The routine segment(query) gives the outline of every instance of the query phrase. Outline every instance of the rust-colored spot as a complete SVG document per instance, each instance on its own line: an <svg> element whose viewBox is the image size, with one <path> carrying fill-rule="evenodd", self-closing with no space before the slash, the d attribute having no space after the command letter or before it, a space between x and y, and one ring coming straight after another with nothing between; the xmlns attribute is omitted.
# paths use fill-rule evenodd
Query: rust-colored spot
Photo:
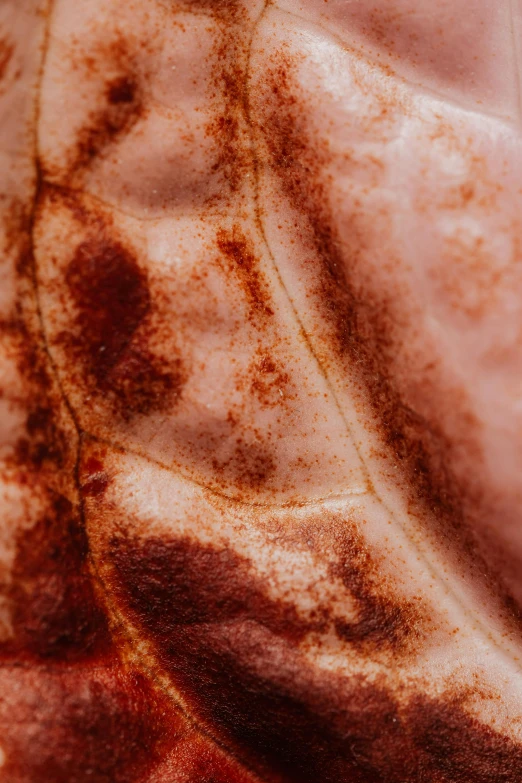
<svg viewBox="0 0 522 783"><path fill-rule="evenodd" d="M216 39L213 56L216 63L212 80L213 93L216 97L212 105L213 109L210 120L206 126L206 136L213 141L215 159L211 170L221 175L220 200L224 194L233 195L244 185L244 175L250 164L250 158L242 138L245 133L245 108L244 103L246 72L245 45L242 40L241 28L234 24L234 15L230 13L226 23ZM210 207L216 200L216 196L212 196L208 203Z"/></svg>
<svg viewBox="0 0 522 783"><path fill-rule="evenodd" d="M243 156L239 142L239 120L230 109L228 113L222 114L213 120L207 125L206 132L208 136L214 139L216 148L218 153L210 171L221 173L225 186L233 193L237 191L242 181L242 169L241 160ZM211 197L210 206L216 197Z"/></svg>
<svg viewBox="0 0 522 783"><path fill-rule="evenodd" d="M267 283L259 266L259 261L256 257L252 243L237 224L232 230L219 229L216 236L217 245L226 264L227 271L237 279L241 286L249 304L253 317L271 317L274 313L270 300Z"/></svg>
<svg viewBox="0 0 522 783"><path fill-rule="evenodd" d="M272 67L266 81L267 115L262 129L274 172L278 175L282 189L303 218L299 237L309 244L311 259L316 259L317 270L314 300L328 327L320 336L341 359L350 375L358 374L367 391L365 402L380 424L380 434L395 466L401 466L402 486L410 495L412 505L418 513L429 509L431 517L439 520L442 535L452 534L457 545L475 561L478 555L469 526L464 525L465 514L475 513L480 501L470 480L466 486L455 477L453 455L467 453L478 468L480 459L473 435L477 424L467 407L465 399L456 399L453 393L449 406L458 406L460 422L452 440L444 428L440 411L449 409L433 373L426 368L421 402L423 407L440 392L440 406L429 419L416 411L414 368L399 366L397 358L404 350L405 332L401 328L400 302L387 293L379 294L364 283L365 257L372 239L368 232L368 221L361 220L355 208L346 219L350 221L349 246L340 241L331 210L326 172L331 159L324 137L312 126L310 111L294 73L297 63L283 54Z"/></svg>
<svg viewBox="0 0 522 783"><path fill-rule="evenodd" d="M95 457L89 457L85 462L83 466L81 485L82 493L87 496L96 497L103 495L109 484L110 480L108 475L104 469L103 463Z"/></svg>
<svg viewBox="0 0 522 783"><path fill-rule="evenodd" d="M143 113L142 101L137 81L132 75L124 75L108 81L104 87L104 99L100 99L100 103L105 102L105 106L92 112L89 117L88 122L77 133L75 144L75 149L70 168L73 175L79 170L89 165L120 137L128 133L139 120Z"/></svg>
<svg viewBox="0 0 522 783"><path fill-rule="evenodd" d="M266 444L259 440L255 441L239 436L236 440L235 446L231 455L223 460L216 457L211 461L218 480L231 481L238 487L253 490L263 488L272 478L276 471L276 461L271 451Z"/></svg>
<svg viewBox="0 0 522 783"><path fill-rule="evenodd" d="M6 74L8 67L13 55L14 51L14 45L9 41L4 39L0 39L0 81L2 81Z"/></svg>
<svg viewBox="0 0 522 783"><path fill-rule="evenodd" d="M106 229L100 229L96 235L80 244L66 270L65 279L77 311L76 320L77 332L62 334L59 339L81 361L101 392L108 393L124 420L138 414L146 414L172 404L181 392L183 377L180 358L171 356L168 363L155 356L148 346L149 326L147 321L152 309L147 274L138 263L134 255L119 242L106 236Z"/></svg>
<svg viewBox="0 0 522 783"><path fill-rule="evenodd" d="M261 352L252 363L250 371L251 376L250 385L250 390L264 407L279 407L283 398L292 398L292 394L287 391L290 384L290 375L279 366L269 354Z"/></svg>

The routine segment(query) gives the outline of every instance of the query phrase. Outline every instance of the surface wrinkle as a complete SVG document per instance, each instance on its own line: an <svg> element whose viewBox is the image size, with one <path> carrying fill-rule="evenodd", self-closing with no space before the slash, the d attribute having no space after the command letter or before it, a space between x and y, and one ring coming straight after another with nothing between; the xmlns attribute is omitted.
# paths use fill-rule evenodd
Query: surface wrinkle
<svg viewBox="0 0 522 783"><path fill-rule="evenodd" d="M256 139L253 131L252 114L249 103L246 115L250 131L252 152L254 163L254 183L256 223L261 237L270 258L280 286L286 297L304 343L329 391L360 461L362 471L368 485L368 491L372 493L393 522L398 525L413 549L426 566L433 579L442 586L446 594L466 615L477 632L487 643L491 643L502 655L506 657L522 671L522 666L514 652L506 649L502 644L500 632L492 633L486 626L479 615L467 606L457 591L443 575L443 567L437 567L436 561L431 559L423 547L419 546L419 542L415 541L407 528L402 523L392 506L381 497L372 478L372 472L356 441L327 369L323 365L315 351L310 338L300 317L295 304L282 278L264 228L263 211L260 204L260 173L259 157L256 151ZM271 0L267 0L259 19L258 25L270 7L278 8ZM339 45L346 51L351 51L340 40ZM250 67L247 68L248 79L250 79Z"/></svg>
<svg viewBox="0 0 522 783"><path fill-rule="evenodd" d="M124 455L131 455L137 457L182 480L205 491L221 500L229 502L232 507L238 507L272 510L296 509L310 507L323 503L364 496L372 493L366 488L355 489L351 492L345 492L338 494L333 493L300 501L292 501L276 503L249 502L236 496L222 492L188 475L180 468L175 469L172 465L168 465L137 448L126 446L109 438L98 436L83 429L82 434L83 439L105 446Z"/></svg>
<svg viewBox="0 0 522 783"><path fill-rule="evenodd" d="M124 218L141 223L159 223L172 215L166 215L164 209L152 216L138 215L126 210L117 204L108 201L100 196L93 193L84 187L77 187L56 182L42 175L42 188L52 189L63 195L79 196L92 201L101 207L116 213ZM212 217L220 218L225 218L229 216L229 211L212 208Z"/></svg>
<svg viewBox="0 0 522 783"><path fill-rule="evenodd" d="M38 77L37 96L35 103L34 156L35 166L35 174L36 180L34 197L28 223L30 266L32 283L41 337L44 350L52 375L55 379L62 398L79 436L81 431L75 411L63 387L58 369L51 354L41 305L35 249L35 224L37 212L44 186L44 182L39 143L39 131L41 91L47 56L49 48L51 22L54 0L48 0L46 25L41 63Z"/></svg>
<svg viewBox="0 0 522 783"><path fill-rule="evenodd" d="M310 340L291 297L285 286L265 234L259 193L260 189L259 159L257 154L250 109L248 85L251 77L251 59L253 39L258 28L270 7L275 7L271 1L267 0L252 28L252 33L248 50L245 85L242 95L243 108L250 132L254 181L256 223L281 287L289 303L302 338L320 373L327 385L359 457L369 488L394 522L399 525L409 542L426 564L434 578L443 586L446 592L468 617L473 618L474 626L486 640L490 640L501 653L516 663L516 658L511 652L507 653L500 641L491 637L491 633L484 625L474 611L470 612L456 592L439 573L436 566L412 538L399 519L394 511L378 494L371 477L372 473L353 438L350 427L328 374L315 353ZM84 432L79 424L76 412L67 397L61 384L58 372L45 341L46 352L65 403L78 432L79 438L93 437ZM169 467L135 450L118 446L123 452L133 453L169 471ZM218 497L233 503L241 503L242 501L229 497L192 480L196 484ZM45 340L45 325L39 305L38 288L36 284L37 300L43 335ZM242 502L245 507L271 508L263 504L250 504ZM303 504L293 504L282 508L300 508ZM76 467L80 464L80 448ZM35 212L38 198L35 198ZM40 181L39 188L43 185Z"/></svg>
<svg viewBox="0 0 522 783"><path fill-rule="evenodd" d="M74 483L78 494L80 523L85 527L86 519L85 501L81 491L80 470L84 440L86 436L80 425L75 411L65 392L60 380L59 373L50 353L40 300L36 261L34 250L35 246L34 234L36 213L43 185L39 146L39 128L41 88L49 44L53 4L54 0L48 0L48 6L42 58L39 73L37 92L37 98L35 103L34 144L34 154L36 181L34 198L29 218L29 233L31 274L40 333L48 363L63 400L77 433L78 441L74 470ZM170 691L160 684L151 670L149 674L150 681L170 699L181 712L192 727L201 735L206 737L228 757L234 759L255 778L261 782L261 778L227 747L211 734L188 713L183 711L174 700ZM95 562L87 535L87 558L93 579L102 588L106 605L109 606L109 596ZM119 633L126 633L126 626L120 616ZM141 657L138 653L137 660L142 665ZM141 665L142 670L147 672L147 668Z"/></svg>
<svg viewBox="0 0 522 783"><path fill-rule="evenodd" d="M139 638L138 632L134 630L134 637L127 626L127 622L120 618L121 620L119 632L123 634L128 634L127 638L130 646L135 653L137 664L142 670L146 672L155 685L171 699L190 724L194 726L202 735L207 736L217 747L221 747L232 758L238 757L225 745L218 740L205 730L205 728L195 721L191 714L184 710L176 698L175 690L171 687L167 687L165 678L165 684L159 672L160 665L156 663L152 655L145 652L142 648L143 644L143 640ZM201 485L204 489L237 504L253 507L270 508L301 507L331 499L341 499L347 495L336 496L328 496L322 499L314 499L301 504L275 506L263 504L250 504L237 501L222 493L216 492L202 484ZM83 430L73 415L74 412L71 406L70 412L77 429L79 439L75 469L75 473L78 474L76 483L79 489L79 474L80 458L87 439L98 440L104 442ZM295 312L296 318L301 328L301 333L312 354L318 363L319 368L329 385L328 373L319 365L319 360L315 355L303 327L298 318L298 314L295 308L288 292L283 286L287 298ZM171 467L164 465L150 457L139 453L129 448L118 447L108 441L105 442L113 448L119 448L124 453L131 453L156 464L163 469L168 471L174 474L175 471ZM256 216L262 229L262 215L259 203L259 181L258 160L256 159L254 165L256 176ZM108 590L105 584L97 571L94 559L91 554L89 560L91 564L91 568L96 572L97 578L106 597L107 602L109 601ZM280 280L279 272L274 258L271 253L263 229L261 234L271 258L277 274ZM58 374L51 357L46 342L47 356L48 354L50 364L56 372L57 382L62 392L63 391ZM85 522L87 514L81 492L80 495L82 522ZM45 339L45 326L41 311L39 309L39 316L41 320L42 332ZM264 8L262 14L272 5L271 0L267 0ZM334 386L330 386L333 399L337 402L333 387ZM38 297L37 281L35 279L35 293ZM68 408L70 404L67 400L64 392L64 401ZM243 766L248 769L242 760L238 759ZM255 158L255 148L253 144L253 154ZM249 54L248 67L250 67L250 56ZM338 403L338 409L343 413ZM154 220L154 218L149 218L146 220ZM112 608L116 614L114 605ZM116 206L111 208L117 210ZM253 34L251 44L253 39L254 33Z"/></svg>
<svg viewBox="0 0 522 783"><path fill-rule="evenodd" d="M513 119L508 116L486 111L475 106L462 103L441 92L408 78L394 70L393 66L389 65L385 69L379 61L371 57L371 54L362 54L355 46L351 46L340 36L320 22L309 20L292 11L282 8L276 3L271 2L270 5L279 12L296 19L320 30L322 35L330 37L341 50L348 54L352 53L359 57L363 56L366 63L382 71L384 75L390 78L393 74L395 80L401 82L414 90L417 98L430 98L467 114L472 114L499 122L509 127L514 125ZM510 0L511 4L517 0Z"/></svg>
<svg viewBox="0 0 522 783"><path fill-rule="evenodd" d="M137 216L115 204L109 202L85 188L62 184L59 184L43 176L42 179L42 186L55 190L63 194L77 194L95 202L106 209L113 211L129 219L145 223L151 223L158 222L163 219L164 215L160 215L152 217Z"/></svg>

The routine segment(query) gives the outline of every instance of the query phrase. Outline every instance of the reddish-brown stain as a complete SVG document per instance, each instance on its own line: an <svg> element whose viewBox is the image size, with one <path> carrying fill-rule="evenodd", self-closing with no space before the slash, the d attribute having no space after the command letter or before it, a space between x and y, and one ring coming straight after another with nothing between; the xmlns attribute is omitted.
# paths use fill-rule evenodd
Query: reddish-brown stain
<svg viewBox="0 0 522 783"><path fill-rule="evenodd" d="M254 251L253 245L238 225L229 230L219 229L216 236L217 245L227 266L227 271L237 279L240 284L249 304L254 317L271 317L274 313L270 300L267 284Z"/></svg>
<svg viewBox="0 0 522 783"><path fill-rule="evenodd" d="M211 11L216 23L216 32L212 55L214 66L209 83L210 91L209 118L205 129L207 138L211 141L214 161L211 166L211 172L219 177L220 186L218 194L213 194L206 202L206 207L211 208L219 201L232 199L245 185L245 174L252 171L252 159L246 143L248 132L246 121L246 99L249 37L245 32L244 22L246 17L245 10L241 3L231 0L216 3L204 1L202 5Z"/></svg>
<svg viewBox="0 0 522 783"><path fill-rule="evenodd" d="M79 244L65 272L65 280L76 309L76 332L63 333L59 339L78 361L82 362L89 375L93 378L98 389L109 396L121 417L128 419L137 414L146 414L173 404L181 392L184 378L180 358L171 356L168 363L153 354L148 345L148 326L146 322L152 308L147 273L138 263L134 255L117 240L109 237L107 227L99 226L98 233Z"/></svg>
<svg viewBox="0 0 522 783"><path fill-rule="evenodd" d="M0 39L0 81L2 81L5 76L10 62L14 53L14 45L9 41L4 39Z"/></svg>
<svg viewBox="0 0 522 783"><path fill-rule="evenodd" d="M19 678L21 688L13 694L8 687L0 696L0 713L3 719L2 744L5 759L1 775L14 783L135 783L149 780L163 753L170 751L183 737L186 731L183 720L169 709L168 704L156 694L141 676L131 672L127 674L112 666L100 671L88 666L83 669L21 673L13 670L10 675Z"/></svg>
<svg viewBox="0 0 522 783"><path fill-rule="evenodd" d="M57 467L63 467L63 456L66 449L64 441L64 434L57 425L55 413L51 408L40 404L35 399L35 404L29 408L26 425L26 435L20 438L16 444L16 462L36 468L42 468L46 464L51 464Z"/></svg>
<svg viewBox="0 0 522 783"><path fill-rule="evenodd" d="M396 358L403 350L407 335L402 329L399 298L378 294L364 283L365 256L372 241L366 224L359 220L356 209L345 219L350 221L350 247L341 242L336 230L325 177L330 158L322 136L311 128L308 109L295 76L296 62L282 54L267 76L265 89L267 110L262 132L268 148L271 164L285 194L302 216L301 238L310 246L310 263L316 264L317 274L313 299L318 305L318 314L329 326L328 336L318 324L320 336L342 361L347 371L365 387L364 403L373 417L380 422L380 434L392 464L401 468L400 478L402 489L409 493L412 509L421 514L429 510L431 520L437 520L442 537L451 536L455 546L466 552L469 562L477 562L480 556L469 523L481 502L481 488L468 470L469 480L457 480L454 469L456 456L473 459L477 470L481 467L479 450L474 438L477 423L467 407L465 399L445 394L426 370L424 391L420 402L411 390L419 382L415 366L400 366ZM450 435L444 426L443 411L456 422L458 417L451 411L459 409L458 426ZM420 414L415 408L431 408L432 414ZM485 563L480 568L482 574L489 570Z"/></svg>
<svg viewBox="0 0 522 783"><path fill-rule="evenodd" d="M71 71L76 74L80 90L85 83L91 88L84 102L83 125L75 130L74 140L67 150L66 160L59 161L60 170L65 163L67 174L63 184L81 181L82 173L110 151L113 146L130 132L144 115L144 80L146 76L138 66L139 57L152 45L145 39L138 43L109 24L104 32L100 29L98 41L85 48L77 37L71 36L71 46L68 55Z"/></svg>
<svg viewBox="0 0 522 783"><path fill-rule="evenodd" d="M184 0L184 5L188 7L188 9L195 11L203 10L208 11L219 17L223 15L230 19L230 17L241 11L241 4L240 0Z"/></svg>
<svg viewBox="0 0 522 783"><path fill-rule="evenodd" d="M212 466L219 480L227 482L232 481L235 486L249 490L262 489L276 473L277 466L275 458L269 445L265 442L256 442L237 436L232 454L224 459L216 457L212 458Z"/></svg>
<svg viewBox="0 0 522 783"><path fill-rule="evenodd" d="M304 621L289 602L269 598L262 580L252 574L251 562L226 549L218 549L188 540L114 538L109 549L110 560L115 569L111 588L146 634L155 644L162 662L198 714L263 769L282 773L290 781L358 781L365 783L390 780L405 783L422 779L410 776L407 765L417 763L418 754L399 719L399 706L385 688L354 679L348 686L325 673L319 680L300 657L299 646L309 632L325 630L330 620L327 607L315 620ZM363 653L385 646L397 652L404 646L407 633L415 633L416 610L408 619L403 605L393 610L393 602L368 581L368 573L374 567L360 547L355 542L348 548L338 545L336 576L340 573L360 606L361 620L337 630ZM278 649L278 670L285 671L284 684L276 681L270 652Z"/></svg>
<svg viewBox="0 0 522 783"><path fill-rule="evenodd" d="M522 770L522 747L472 717L466 710L466 694L431 699L414 691L398 699L383 681L369 682L359 675L342 679L325 671L319 675L299 654L299 643L315 624L302 624L291 605L266 598L262 583L251 576L249 562L225 549L220 550L185 540L146 539L142 541L119 538L111 542L110 559L115 569L111 585L134 619L155 644L162 662L196 713L263 774L276 774L296 783L456 783L473 780L482 783L517 780ZM358 582L351 574L347 579L351 588ZM390 620L376 617L390 628ZM379 631L372 642L380 644ZM365 629L371 637L375 629Z"/></svg>
<svg viewBox="0 0 522 783"><path fill-rule="evenodd" d="M140 118L141 114L141 105L137 93L136 83L129 77L122 77L106 84L106 97L107 105L91 115L87 124L78 132L75 143L75 153L70 168L71 175L87 166L105 151L107 147L115 142L117 138L129 132Z"/></svg>
<svg viewBox="0 0 522 783"><path fill-rule="evenodd" d="M227 112L219 115L208 124L206 130L207 136L213 139L217 157L211 167L211 172L220 174L222 178L222 188L231 194L235 193L241 184L242 162L241 148L239 144L240 129L239 120L232 108L228 108ZM211 196L207 206L211 206L217 197ZM230 107L227 101L224 106ZM224 193L219 193L220 199Z"/></svg>
<svg viewBox="0 0 522 783"><path fill-rule="evenodd" d="M82 467L81 478L81 489L84 496L97 497L103 495L109 484L110 478L104 469L103 462L91 455L84 463Z"/></svg>
<svg viewBox="0 0 522 783"><path fill-rule="evenodd" d="M38 522L30 530L19 533L17 537L17 552L12 572L12 582L6 593L10 603L14 637L5 644L1 657L20 660L26 658L57 663L104 657L110 649L110 640L106 618L93 589L87 560L88 548L87 541L78 510L66 498L49 492L48 507Z"/></svg>
<svg viewBox="0 0 522 783"><path fill-rule="evenodd" d="M378 654L391 651L396 661L400 654L418 650L424 635L427 610L416 602L402 598L383 575L382 564L375 560L359 533L354 530L346 531L347 525L335 522L333 526L334 547L338 560L331 568L332 575L341 579L355 600L359 614L357 622L336 621L335 628L338 635L364 653Z"/></svg>

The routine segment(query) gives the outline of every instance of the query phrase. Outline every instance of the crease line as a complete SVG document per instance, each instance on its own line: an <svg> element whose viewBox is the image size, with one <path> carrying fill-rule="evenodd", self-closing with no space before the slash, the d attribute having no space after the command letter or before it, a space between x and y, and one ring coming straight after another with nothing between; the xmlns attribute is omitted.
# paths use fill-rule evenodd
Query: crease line
<svg viewBox="0 0 522 783"><path fill-rule="evenodd" d="M393 78L407 86L414 89L417 97L428 98L442 102L460 111L497 121L509 126L514 126L513 119L509 116L492 112L486 112L471 104L462 103L446 94L398 73L393 67L389 65ZM376 57L362 53L362 41L359 45L349 43L329 27L321 22L305 18L294 12L280 7L277 3L272 2L273 7L282 14L289 16L319 29L324 35L328 35L337 45L341 49L348 54L352 53L359 57L363 57L366 63L375 68L382 70L383 66ZM391 77L386 68L384 75L389 78ZM517 0L509 0L511 4Z"/></svg>
<svg viewBox="0 0 522 783"><path fill-rule="evenodd" d="M361 463L363 474L367 478L369 491L381 505L400 529L411 546L413 551L418 553L434 578L440 585L447 596L469 619L471 627L479 634L488 645L492 645L504 656L508 657L519 668L518 659L514 653L502 646L498 639L500 632L488 629L481 617L459 598L456 588L443 575L443 566L439 567L429 556L424 549L416 544L405 526L401 521L397 512L381 496L372 479L372 473L353 435L351 428L327 370L322 364L313 347L312 341L300 317L296 306L282 278L264 229L263 212L260 203L260 165L255 151L256 145L253 128L252 113L248 103L248 124L251 131L251 140L254 158L255 202L256 224L278 280L290 306L305 344L328 388ZM264 16L270 6L280 10L273 0L267 0L263 15Z"/></svg>
<svg viewBox="0 0 522 783"><path fill-rule="evenodd" d="M47 4L45 9L46 21L42 58L39 70L34 115L34 148L35 184L33 201L28 223L28 234L30 249L31 279L40 334L49 367L56 383L64 404L76 429L78 441L75 465L73 469L73 478L78 498L78 506L81 524L86 528L86 511L80 483L80 468L85 434L81 427L75 410L65 392L57 366L51 354L41 306L35 249L35 224L43 183L39 137L39 127L41 111L41 93L49 48L50 32L55 0L46 0ZM169 698L174 708L182 713L187 721L200 735L204 736L256 780L262 783L262 779L257 772L230 747L213 734L176 700L172 692L143 662L137 651L135 665L144 667L154 684ZM106 605L110 607L109 593L97 566L90 543L88 543L88 561L90 565L92 577L103 592Z"/></svg>
<svg viewBox="0 0 522 783"><path fill-rule="evenodd" d="M186 216L179 210L179 214L169 214L164 210L159 214L152 216L148 215L146 216L135 214L99 196L85 188L55 182L51 179L42 176L42 188L51 189L63 194L71 194L72 196L95 202L108 211L114 212L123 218L140 224L145 223L158 224L166 220L174 220L182 218ZM211 214L212 219L222 219L228 214L226 210L220 211L217 210Z"/></svg>
<svg viewBox="0 0 522 783"><path fill-rule="evenodd" d="M242 499L231 493L229 494L187 475L181 467L176 469L156 458L143 452L137 448L121 444L117 441L99 436L83 430L84 439L100 444L119 452L137 457L180 479L186 483L229 503L233 506L264 510L273 510L296 509L309 507L332 501L347 500L351 498L367 496L370 492L365 488L356 489L339 493L334 493L309 498L299 501L291 501L278 503L250 502Z"/></svg>

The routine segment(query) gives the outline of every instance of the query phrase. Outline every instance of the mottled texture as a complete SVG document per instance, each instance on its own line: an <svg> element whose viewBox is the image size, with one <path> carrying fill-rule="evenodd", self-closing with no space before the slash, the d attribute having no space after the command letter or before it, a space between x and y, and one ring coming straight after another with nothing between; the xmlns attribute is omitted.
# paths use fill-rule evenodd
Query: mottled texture
<svg viewBox="0 0 522 783"><path fill-rule="evenodd" d="M522 232L520 64L522 11L519 1L465 0L348 2L344 0L128 0L4 0L0 7L0 778L10 783L508 783L522 780L521 579L522 427L520 373L522 362Z"/></svg>

